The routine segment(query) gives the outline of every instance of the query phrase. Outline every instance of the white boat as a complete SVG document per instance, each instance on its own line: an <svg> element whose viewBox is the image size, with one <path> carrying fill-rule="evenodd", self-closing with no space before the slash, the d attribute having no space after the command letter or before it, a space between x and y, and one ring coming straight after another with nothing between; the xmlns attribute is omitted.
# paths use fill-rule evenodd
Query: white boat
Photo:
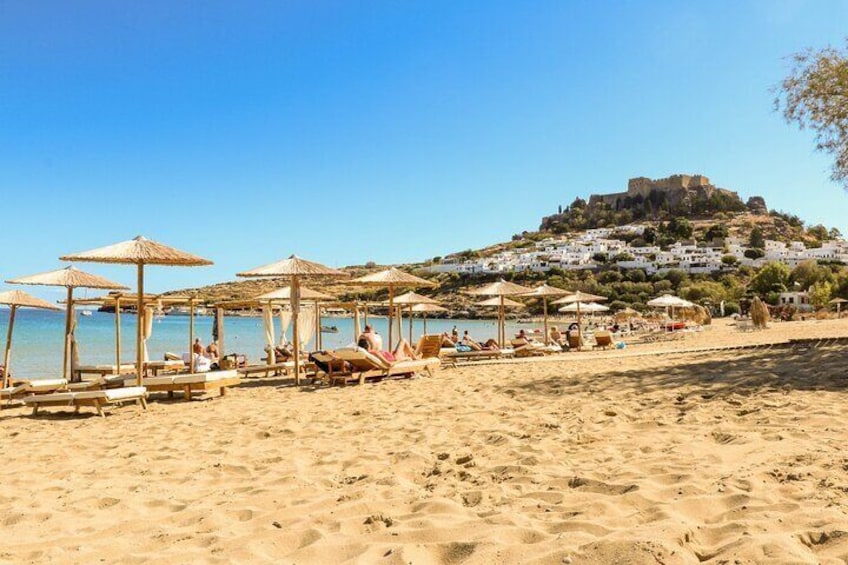
<svg viewBox="0 0 848 565"><path fill-rule="evenodd" d="M82 310L80 313L81 316L89 317L92 316L92 311L90 310Z"/></svg>

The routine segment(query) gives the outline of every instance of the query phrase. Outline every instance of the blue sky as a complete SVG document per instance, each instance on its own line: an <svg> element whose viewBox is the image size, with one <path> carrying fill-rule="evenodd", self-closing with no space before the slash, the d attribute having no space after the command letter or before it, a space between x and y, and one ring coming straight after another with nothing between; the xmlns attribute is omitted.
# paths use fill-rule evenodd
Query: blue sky
<svg viewBox="0 0 848 565"><path fill-rule="evenodd" d="M848 21L848 3L841 1L683 2L449 1L407 2L299 1L277 2L37 2L0 0L0 187L3 197L0 274L3 279L58 267L57 256L143 235L211 258L217 265L201 269L150 269L149 280L155 290L234 279L234 273L295 253L332 265L418 260L508 239L577 196L624 189L628 177L702 172L720 186L765 197L769 205L848 232L848 195L829 180L829 158L814 151L812 136L784 123L773 109L771 88L788 72L787 56L808 46L843 45ZM132 284L130 268L89 265L88 269Z"/></svg>

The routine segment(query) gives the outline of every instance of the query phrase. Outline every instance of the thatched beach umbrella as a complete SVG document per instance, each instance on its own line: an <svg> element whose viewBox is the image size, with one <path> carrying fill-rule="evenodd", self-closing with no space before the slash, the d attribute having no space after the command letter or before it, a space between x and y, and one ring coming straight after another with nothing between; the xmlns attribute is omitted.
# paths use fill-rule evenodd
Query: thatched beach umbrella
<svg viewBox="0 0 848 565"><path fill-rule="evenodd" d="M44 300L31 295L23 291L17 290L0 292L0 304L8 305L10 309L4 357L4 371L3 380L1 384L4 388L10 385L11 379L11 372L10 370L12 339L16 310L21 307L28 308L35 308L48 310L61 311L61 308Z"/></svg>
<svg viewBox="0 0 848 565"><path fill-rule="evenodd" d="M468 294L484 296L491 296L499 298L498 322L498 345L503 348L505 341L505 315L504 308L506 304L505 296L515 296L525 294L533 290L532 289L500 279L500 280L489 284L479 288L467 291ZM483 305L482 303L477 305Z"/></svg>
<svg viewBox="0 0 848 565"><path fill-rule="evenodd" d="M414 305L421 304L438 305L437 301L425 296L410 291L394 298L394 305L400 307L399 312L403 306L408 306L409 316L409 330L408 337L410 342L412 341L413 325L412 308ZM402 315L399 315L398 323L400 336L402 324Z"/></svg>
<svg viewBox="0 0 848 565"><path fill-rule="evenodd" d="M838 297L829 301L828 304L836 306L837 317L840 317L841 313L841 309L842 305L848 303L848 300Z"/></svg>
<svg viewBox="0 0 848 565"><path fill-rule="evenodd" d="M548 318L548 302L547 304L548 298L565 296L571 294L571 292L560 288L550 286L546 284L542 284L531 291L520 296L530 298L534 297L542 299L543 305L544 325L545 345L549 345Z"/></svg>
<svg viewBox="0 0 848 565"><path fill-rule="evenodd" d="M73 334L73 310L74 306L73 293L75 288L86 288L112 290L123 290L129 288L121 284L96 275L84 272L72 266L64 268L28 276L7 280L8 283L15 284L63 287L67 289L65 336L63 360L63 378L68 379L70 375L70 364L71 343L74 339Z"/></svg>
<svg viewBox="0 0 848 565"><path fill-rule="evenodd" d="M499 346L503 347L506 340L505 317L505 308L525 308L524 304L507 298L503 295L498 295L477 303L476 306L493 307L497 307L499 315L498 320L498 330Z"/></svg>
<svg viewBox="0 0 848 565"><path fill-rule="evenodd" d="M127 264L136 265L137 271L137 307L136 360L137 384L141 387L144 371L144 362L142 346L144 325L144 265L177 266L201 266L212 265L211 261L146 238L142 236L138 236L134 239L87 251L64 256L59 260L119 264Z"/></svg>
<svg viewBox="0 0 848 565"><path fill-rule="evenodd" d="M580 309L584 313L597 313L609 311L609 307L595 303L576 303L569 304L558 309L559 312L568 313L574 312L575 314Z"/></svg>
<svg viewBox="0 0 848 565"><path fill-rule="evenodd" d="M695 308L695 304L679 297L669 294L665 294L657 298L651 300L646 303L649 307L671 309L671 318L674 319L674 308Z"/></svg>
<svg viewBox="0 0 848 565"><path fill-rule="evenodd" d="M412 305L410 309L411 313L422 313L423 315L422 322L423 320L423 335L427 333L426 325L428 313L443 312L447 311L447 309L437 304L421 303Z"/></svg>
<svg viewBox="0 0 848 565"><path fill-rule="evenodd" d="M252 269L248 271L237 273L239 277L288 277L291 281L291 288L289 292L292 316L294 351L295 379L296 384L300 385L300 347L297 324L301 296L300 289L300 279L304 277L309 278L346 277L347 273L292 255L289 258Z"/></svg>
<svg viewBox="0 0 848 565"><path fill-rule="evenodd" d="M393 267L377 272L373 273L351 280L351 283L365 286L382 287L388 288L389 293L388 302L389 306L388 329L388 349L391 350L393 346L393 321L394 303L395 299L394 295L395 289L400 288L432 287L437 286L434 282L413 275Z"/></svg>
<svg viewBox="0 0 848 565"><path fill-rule="evenodd" d="M767 323L769 319L769 314L768 309L764 303L759 297L755 297L752 302L750 310L751 320L755 328L764 329L767 327Z"/></svg>
<svg viewBox="0 0 848 565"><path fill-rule="evenodd" d="M577 291L573 293L555 301L551 304L576 304L575 310L577 315L578 334L581 344L582 342L582 325L581 320L582 318L581 305L588 303L606 301L608 298L601 296Z"/></svg>
<svg viewBox="0 0 848 565"><path fill-rule="evenodd" d="M300 287L300 299L315 303L315 345L316 349L322 349L321 328L320 303L334 301L335 297L329 294L314 290L302 285ZM256 298L261 302L271 303L279 301L285 301L290 302L291 298L291 286L287 286L262 294ZM285 329L281 322L281 333L285 334Z"/></svg>

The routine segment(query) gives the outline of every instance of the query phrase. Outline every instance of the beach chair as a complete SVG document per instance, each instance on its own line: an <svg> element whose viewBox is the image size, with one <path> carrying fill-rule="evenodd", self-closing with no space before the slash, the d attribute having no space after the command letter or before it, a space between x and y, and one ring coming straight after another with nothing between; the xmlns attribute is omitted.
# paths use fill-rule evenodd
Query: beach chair
<svg viewBox="0 0 848 565"><path fill-rule="evenodd" d="M610 347L614 345L611 333L608 331L598 331L594 333L595 343L593 346L593 349L601 348L605 350Z"/></svg>
<svg viewBox="0 0 848 565"><path fill-rule="evenodd" d="M430 334L428 335L422 335L417 344L415 350L416 355L422 358L436 358L440 356L442 339L441 335L437 334Z"/></svg>
<svg viewBox="0 0 848 565"><path fill-rule="evenodd" d="M580 335L576 333L569 333L567 337L569 351L580 351L583 345L582 339Z"/></svg>
<svg viewBox="0 0 848 565"><path fill-rule="evenodd" d="M331 371L328 378L330 384L346 384L350 382L357 382L363 384L370 378L380 379L395 376L410 376L418 372L426 371L430 376L434 376L437 368L442 364L437 357L403 360L390 363L381 357L373 354L361 348L337 349L330 353L333 357L346 363L346 369L342 372Z"/></svg>
<svg viewBox="0 0 848 565"><path fill-rule="evenodd" d="M188 365L181 359L178 360L171 360L153 361L145 362L144 367L146 372L150 372L152 375L156 376L163 373L172 373L186 370Z"/></svg>
<svg viewBox="0 0 848 565"><path fill-rule="evenodd" d="M48 394L65 389L68 385L68 381L64 379L40 379L38 380L27 380L17 381L8 387L0 388L0 401L6 401L3 405L7 407L11 405L13 401L23 400L26 395L33 395Z"/></svg>
<svg viewBox="0 0 848 565"><path fill-rule="evenodd" d="M272 364L264 363L244 366L237 369L238 373L245 377L250 377L256 375L260 375L266 377L273 375L288 374L294 369L294 361L284 361L286 362L270 363Z"/></svg>
<svg viewBox="0 0 848 565"><path fill-rule="evenodd" d="M443 359L450 362L455 365L457 361L491 360L514 355L513 349L486 350L458 351L453 348L441 348L439 356Z"/></svg>
<svg viewBox="0 0 848 565"><path fill-rule="evenodd" d="M522 338L512 339L511 342L515 357L526 357L543 356L548 354L552 351L542 343L532 342Z"/></svg>
<svg viewBox="0 0 848 565"><path fill-rule="evenodd" d="M111 404L121 404L127 402L135 402L142 410L146 408L146 400L147 392L145 388L136 386L111 389L55 392L53 393L27 396L23 400L25 405L33 407L32 415L36 416L41 407L52 406L74 407L76 414L82 406L93 406L101 417L106 417L102 407Z"/></svg>
<svg viewBox="0 0 848 565"><path fill-rule="evenodd" d="M220 396L224 396L228 388L240 384L241 380L237 371L232 370L172 375L161 375L145 377L142 384L150 392L167 392L169 397L173 397L175 392L182 392L185 400L191 400L193 393L218 390ZM135 383L135 378L125 380L125 385L128 386Z"/></svg>
<svg viewBox="0 0 848 565"><path fill-rule="evenodd" d="M86 376L91 375L96 376L119 375L132 374L136 372L135 363L130 364L121 364L120 367L114 364L81 365L74 367L73 374L76 381L85 380Z"/></svg>

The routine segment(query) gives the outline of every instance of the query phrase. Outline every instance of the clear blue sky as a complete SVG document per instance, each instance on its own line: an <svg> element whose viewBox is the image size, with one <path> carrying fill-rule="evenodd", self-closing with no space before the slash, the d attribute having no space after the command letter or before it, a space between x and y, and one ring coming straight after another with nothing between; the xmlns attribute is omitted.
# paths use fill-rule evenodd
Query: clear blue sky
<svg viewBox="0 0 848 565"><path fill-rule="evenodd" d="M841 1L682 2L450 1L405 2L301 1L273 2L49 2L0 0L0 189L2 196L0 275L3 279L55 268L60 254L107 244L141 234L211 258L217 265L202 269L150 269L154 290L233 279L235 272L295 253L333 265L418 260L507 239L579 195L624 189L628 177L704 173L720 186L765 196L769 205L847 231L848 195L829 180L829 158L814 152L811 135L786 124L773 109L771 88L787 73L787 56L808 46L842 45L848 30L848 3ZM132 284L132 269L90 265L82 267Z"/></svg>

